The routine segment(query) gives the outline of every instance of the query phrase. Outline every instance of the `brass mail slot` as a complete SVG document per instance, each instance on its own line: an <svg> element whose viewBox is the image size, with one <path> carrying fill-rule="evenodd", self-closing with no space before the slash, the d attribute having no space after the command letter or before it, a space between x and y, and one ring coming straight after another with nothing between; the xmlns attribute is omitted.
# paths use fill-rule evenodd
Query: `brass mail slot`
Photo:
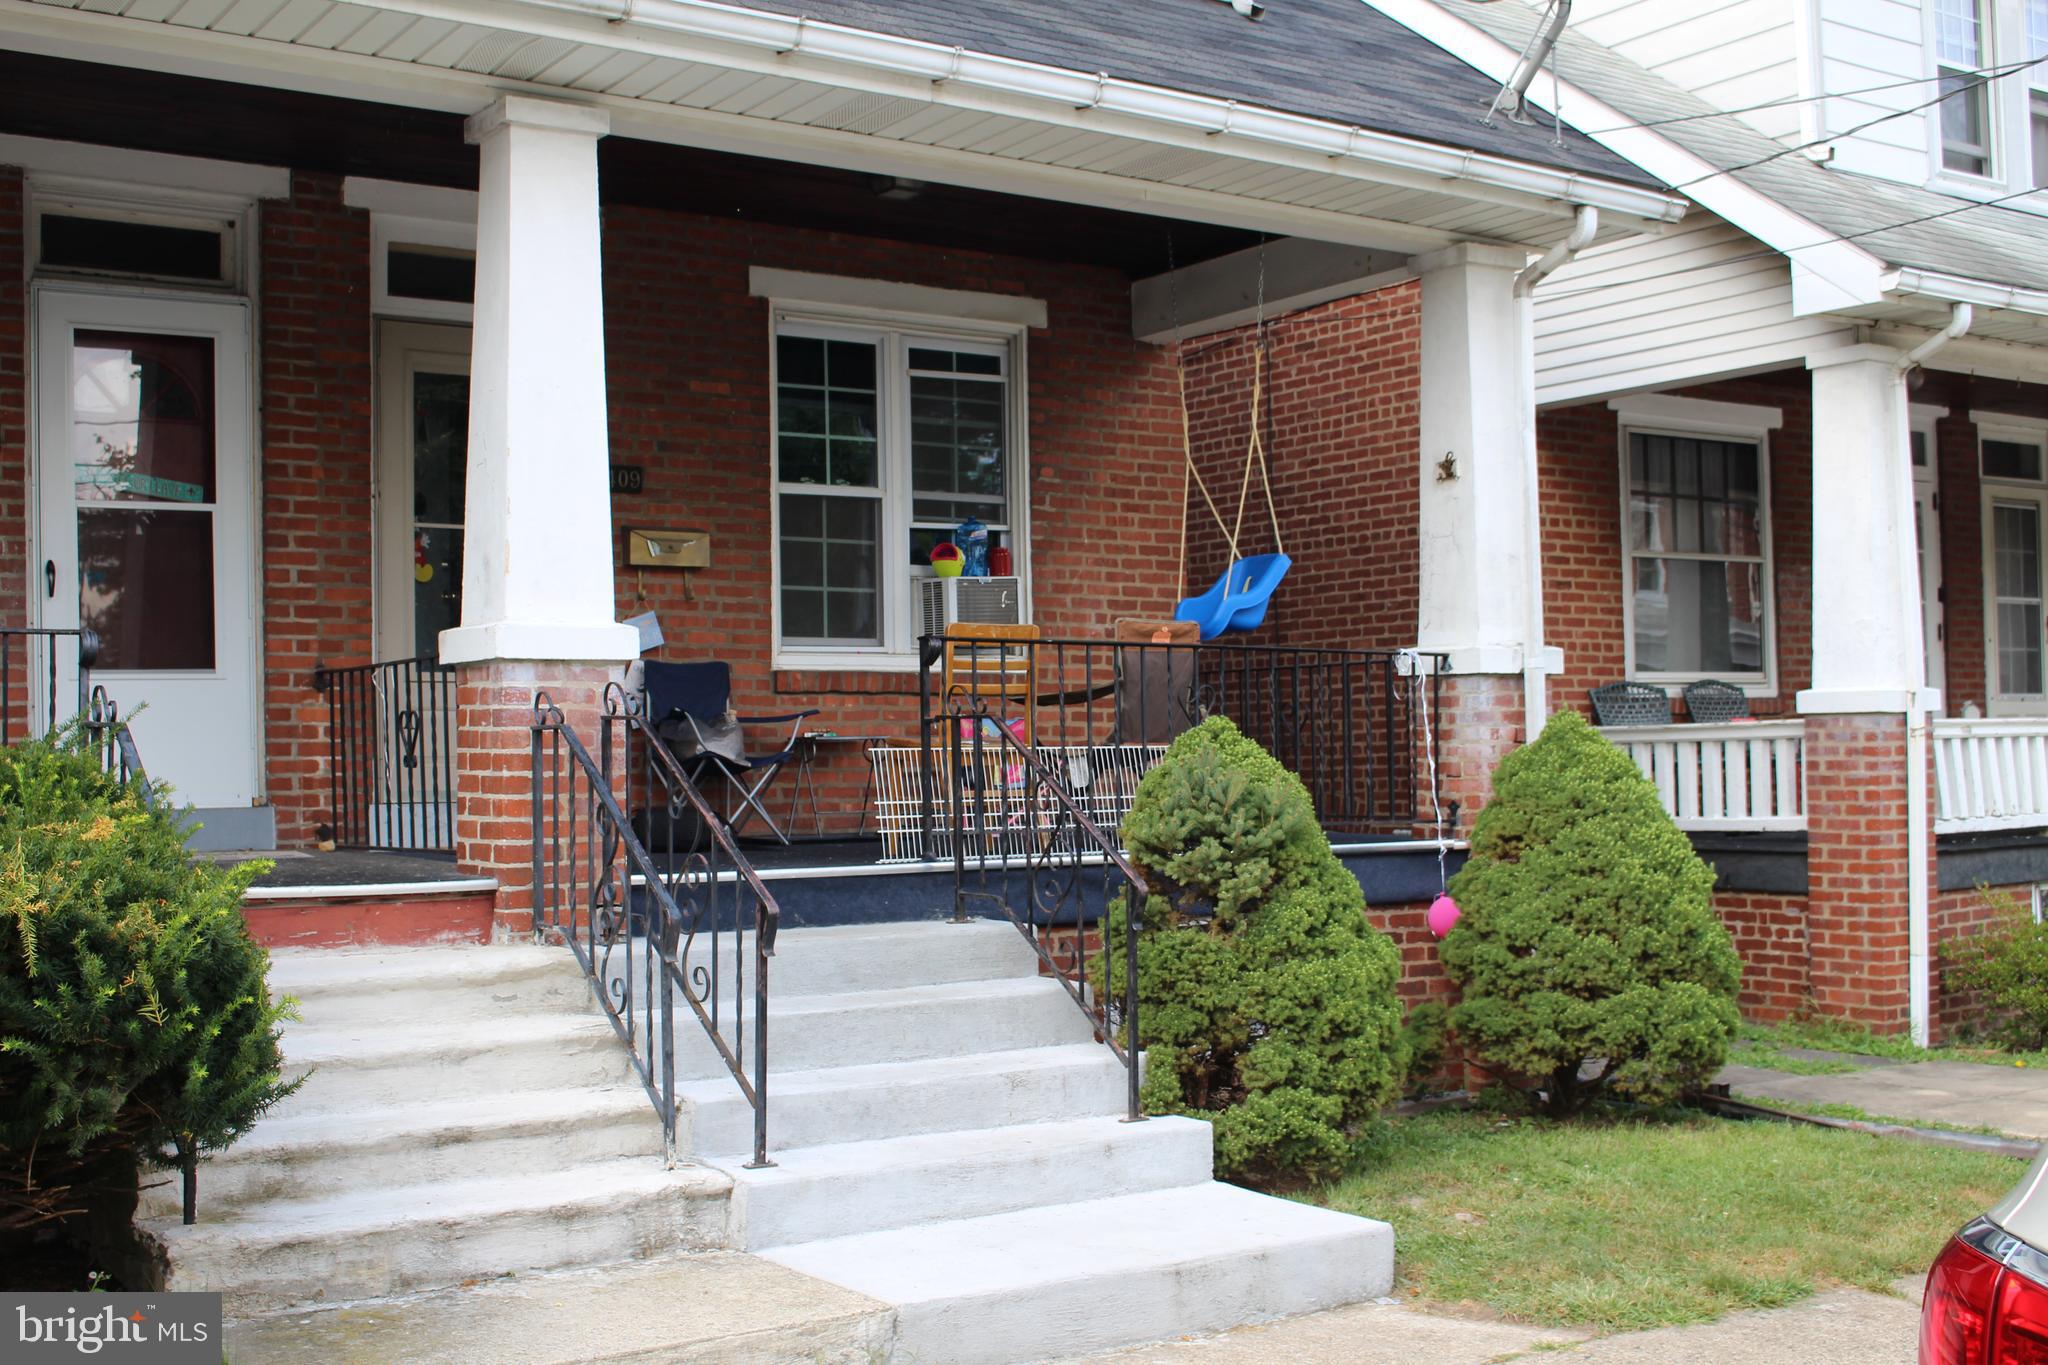
<svg viewBox="0 0 2048 1365"><path fill-rule="evenodd" d="M628 565L642 567L673 568L703 568L709 566L711 538L708 532L697 530L660 530L628 529Z"/></svg>

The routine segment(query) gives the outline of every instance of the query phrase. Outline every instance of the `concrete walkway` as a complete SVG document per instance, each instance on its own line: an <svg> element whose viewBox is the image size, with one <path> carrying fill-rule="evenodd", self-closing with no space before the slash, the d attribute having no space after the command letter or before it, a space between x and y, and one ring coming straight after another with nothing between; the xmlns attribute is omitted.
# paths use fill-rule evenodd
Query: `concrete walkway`
<svg viewBox="0 0 2048 1365"><path fill-rule="evenodd" d="M1907 1298L1837 1289L1783 1309L1735 1313L1706 1324L1587 1339L1586 1334L1435 1315L1404 1306L1360 1305L1211 1336L1136 1348L1064 1363L1068 1365L1258 1365L1283 1360L1306 1365L1495 1365L1499 1362L1583 1362L1587 1365L1799 1365L1914 1365L1919 1308Z"/></svg>
<svg viewBox="0 0 2048 1365"><path fill-rule="evenodd" d="M1837 1060L1857 1066L1857 1070L1824 1075L1799 1075L1755 1066L1729 1065L1719 1076L1736 1097L1766 1102L1781 1100L1807 1105L1828 1104L1851 1105L1874 1117L1993 1130L2033 1141L2048 1141L2048 1068L2029 1068L1951 1061L1899 1062L1847 1054L1800 1053L1815 1060Z"/></svg>

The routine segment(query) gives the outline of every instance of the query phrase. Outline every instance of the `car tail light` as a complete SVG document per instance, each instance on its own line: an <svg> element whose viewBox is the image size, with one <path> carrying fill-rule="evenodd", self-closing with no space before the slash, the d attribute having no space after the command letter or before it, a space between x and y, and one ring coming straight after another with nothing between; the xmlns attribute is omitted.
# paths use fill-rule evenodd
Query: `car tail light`
<svg viewBox="0 0 2048 1365"><path fill-rule="evenodd" d="M1976 1220L1948 1243L1929 1272L1923 1305L1919 1365L2048 1365L2048 1257L1984 1219Z"/></svg>

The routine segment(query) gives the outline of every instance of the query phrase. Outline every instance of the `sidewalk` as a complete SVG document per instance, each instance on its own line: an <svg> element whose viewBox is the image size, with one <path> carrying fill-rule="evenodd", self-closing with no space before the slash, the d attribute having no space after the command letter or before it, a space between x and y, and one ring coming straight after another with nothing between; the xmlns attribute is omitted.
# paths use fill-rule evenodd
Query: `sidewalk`
<svg viewBox="0 0 2048 1365"><path fill-rule="evenodd" d="M2048 1141L2048 1069L1949 1061L1898 1062L1883 1058L1802 1050L1787 1050L1806 1060L1836 1061L1857 1066L1857 1070L1824 1075L1799 1075L1757 1066L1729 1065L1717 1077L1736 1097L1766 1102L1777 1100L1806 1105L1832 1104L1853 1106L1874 1117L1992 1130L2034 1141Z"/></svg>
<svg viewBox="0 0 2048 1365"><path fill-rule="evenodd" d="M1306 1365L1494 1365L1506 1361L1593 1365L1768 1365L1914 1365L1919 1307L1911 1300L1856 1290L1835 1290L1782 1309L1733 1313L1706 1324L1586 1339L1585 1334L1434 1315L1403 1306L1372 1304L1343 1308L1213 1336L1129 1349L1062 1365L1257 1365L1284 1360Z"/></svg>

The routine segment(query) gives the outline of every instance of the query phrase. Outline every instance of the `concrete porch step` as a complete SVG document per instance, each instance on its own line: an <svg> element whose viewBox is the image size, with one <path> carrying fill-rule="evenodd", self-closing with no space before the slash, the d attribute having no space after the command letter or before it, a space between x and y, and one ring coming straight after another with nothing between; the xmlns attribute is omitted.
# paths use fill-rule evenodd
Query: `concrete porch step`
<svg viewBox="0 0 2048 1365"><path fill-rule="evenodd" d="M1337 1306L1384 1295L1392 1284L1393 1236L1387 1225L1214 1183L819 1241L766 1251L765 1258L897 1307L896 1359L986 1365L1054 1358Z"/></svg>
<svg viewBox="0 0 2048 1365"><path fill-rule="evenodd" d="M631 1059L609 1020L596 1012L526 1014L510 1012L494 1017L443 1023L397 1019L331 1027L288 1024L281 1039L289 1076L313 1073L305 1085L279 1108L277 1116L401 1107L427 1099L469 1098L526 1090L624 1085L632 1075Z"/></svg>
<svg viewBox="0 0 2048 1365"><path fill-rule="evenodd" d="M638 1084L605 1089L536 1090L473 1098L438 1100L388 1109L282 1115L263 1119L242 1141L202 1162L198 1182L201 1216L210 1223L254 1202L339 1195L353 1189L461 1180L483 1171L505 1176L555 1170L571 1165L633 1156L657 1163L663 1154L659 1118ZM181 1211L179 1183L169 1173L141 1191L140 1216L175 1215Z"/></svg>
<svg viewBox="0 0 2048 1365"><path fill-rule="evenodd" d="M884 1305L755 1257L729 1252L707 1252L532 1275L505 1276L469 1286L397 1300L228 1321L225 1344L229 1359L275 1365L458 1365L578 1365L591 1361L660 1365L684 1360L702 1365L871 1365L888 1358L895 1313Z"/></svg>
<svg viewBox="0 0 2048 1365"><path fill-rule="evenodd" d="M1054 1200L1067 1203L1207 1182L1211 1175L1211 1133L1208 1123L1168 1116L1135 1123L1099 1118L828 1145L778 1152L773 1168L745 1169L746 1155L709 1162L734 1178L730 1231L734 1247L745 1250L1025 1209Z"/></svg>
<svg viewBox="0 0 2048 1365"><path fill-rule="evenodd" d="M173 1216L138 1221L138 1230L164 1267L162 1288L225 1292L231 1314L244 1316L303 1304L350 1301L457 1285L473 1278L616 1261L674 1251L718 1248L724 1241L730 1180L722 1173L698 1166L666 1171L659 1160L635 1157L543 1172L474 1175L467 1179L357 1187L324 1197L254 1203L219 1220L184 1226Z"/></svg>
<svg viewBox="0 0 2048 1365"><path fill-rule="evenodd" d="M563 947L522 944L408 948L373 951L338 949L283 949L272 951L268 980L272 996L295 995L307 1024L326 1028L358 1023L388 1023L397 1019L429 1019L443 1022L497 1017L509 1012L582 1011L595 1009L592 991L570 952Z"/></svg>
<svg viewBox="0 0 2048 1365"><path fill-rule="evenodd" d="M935 920L867 925L784 929L779 936L771 981L774 999L784 1001L806 995L843 993L1036 975L1036 955L1013 926L982 919L963 924Z"/></svg>
<svg viewBox="0 0 2048 1365"><path fill-rule="evenodd" d="M1093 1030L1060 983L1051 979L1025 976L841 993L771 997L769 1013L770 1062L778 1073L850 1065L922 1060L1092 1041ZM722 1061L687 1005L678 999L676 1013L679 1076L702 1079L725 1074ZM721 1023L731 1025L730 1005L721 1011Z"/></svg>
<svg viewBox="0 0 2048 1365"><path fill-rule="evenodd" d="M771 1074L769 1141L773 1150L1075 1119L1122 1112L1125 1100L1125 1070L1105 1046L1091 1042L974 1055ZM728 1075L678 1085L679 1149L693 1154L751 1151L753 1111Z"/></svg>

